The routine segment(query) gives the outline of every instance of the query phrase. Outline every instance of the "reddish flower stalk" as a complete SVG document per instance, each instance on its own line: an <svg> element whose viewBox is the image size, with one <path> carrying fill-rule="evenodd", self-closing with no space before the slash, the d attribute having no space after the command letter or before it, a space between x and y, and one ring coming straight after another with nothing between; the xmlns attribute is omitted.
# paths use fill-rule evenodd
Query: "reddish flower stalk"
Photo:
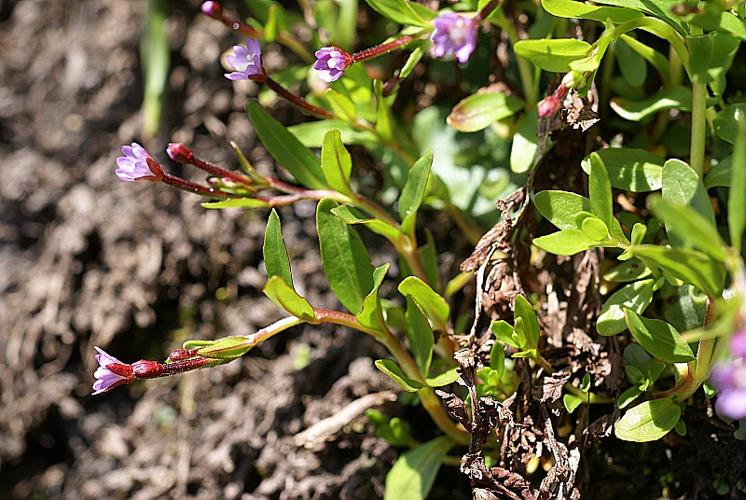
<svg viewBox="0 0 746 500"><path fill-rule="evenodd" d="M475 15L474 20L477 24L484 20L491 15L494 10L499 6L501 0L491 0Z"/></svg>
<svg viewBox="0 0 746 500"><path fill-rule="evenodd" d="M253 38L263 38L264 33L251 27L224 13L220 4L215 1L207 1L202 4L201 10L204 14L218 21L219 21L227 27L235 31L238 31Z"/></svg>
<svg viewBox="0 0 746 500"><path fill-rule="evenodd" d="M383 55L399 48L407 44L416 39L416 37L412 35L405 35L401 37L385 43L378 45L356 52L351 55L353 62L358 62Z"/></svg>
<svg viewBox="0 0 746 500"><path fill-rule="evenodd" d="M175 187L182 190L201 195L213 197L235 197L234 195L222 191L218 189L212 188L195 183L170 174L165 174L161 181L164 183Z"/></svg>
<svg viewBox="0 0 746 500"><path fill-rule="evenodd" d="M226 178L242 185L251 186L252 182L249 178L241 174L231 171L198 158L194 155L192 149L185 145L180 143L170 143L167 148L167 153L171 159L179 163L192 165L210 174L220 178Z"/></svg>
<svg viewBox="0 0 746 500"><path fill-rule="evenodd" d="M318 106L313 105L301 97L290 92L268 76L267 75L263 82L278 95L292 104L305 113L318 118L326 119L330 119L335 117L334 113Z"/></svg>

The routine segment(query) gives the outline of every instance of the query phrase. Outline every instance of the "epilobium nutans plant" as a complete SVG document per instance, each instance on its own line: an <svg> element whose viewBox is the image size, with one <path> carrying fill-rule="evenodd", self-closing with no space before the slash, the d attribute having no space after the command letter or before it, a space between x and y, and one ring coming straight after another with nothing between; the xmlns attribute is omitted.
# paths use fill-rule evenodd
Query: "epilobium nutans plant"
<svg viewBox="0 0 746 500"><path fill-rule="evenodd" d="M211 164L183 144L168 145L171 160L205 171L208 181L202 185L171 175L139 144L124 146L115 171L121 180L161 182L206 197L205 209L241 207L268 213L264 243L265 295L288 315L254 333L213 340L190 340L163 361L124 363L98 348L95 395L138 379L160 377L227 363L247 355L254 346L296 325L339 324L379 340L391 354L374 365L416 399L432 418L434 438L422 444L412 439L407 423L370 410L377 432L403 451L386 479L386 498L425 498L442 463L456 458L475 491L510 498L576 497L581 451L604 435L635 442L657 441L672 432L686 435L686 414L702 412L728 426L746 422L746 283L742 245L746 220L746 97L729 74L746 34L743 1L609 0L458 1L440 10L409 0L365 0L372 11L368 33L380 22L393 34L378 44L354 53L356 2L301 4L316 24L310 41L302 41L293 33L301 18L271 0L248 4L253 16L245 24L212 0L202 4L202 12L236 32L237 42L225 55L226 79L254 81L309 116L309 120L286 128L254 99L247 104L248 117L265 148L283 170L274 177L258 173L234 144L239 171ZM332 311L315 306L298 293L276 208L314 199L321 259L328 282L341 307ZM381 189L372 193L347 146L359 145L382 169ZM399 261L374 267L359 232L371 232L398 254ZM291 67L273 76L262 62L262 48L271 41L287 49ZM440 252L476 247L457 272L443 266ZM452 96L437 93L469 93L446 114L440 112ZM452 225L447 231L429 224L439 210ZM383 282L394 282L399 295L382 297ZM307 80L307 96L288 90Z"/></svg>

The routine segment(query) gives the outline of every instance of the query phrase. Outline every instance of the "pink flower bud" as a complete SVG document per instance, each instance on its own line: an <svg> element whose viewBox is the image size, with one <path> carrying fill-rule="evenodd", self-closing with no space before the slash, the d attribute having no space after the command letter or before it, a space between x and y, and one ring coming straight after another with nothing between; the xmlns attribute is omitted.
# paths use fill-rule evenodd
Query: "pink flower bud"
<svg viewBox="0 0 746 500"><path fill-rule="evenodd" d="M201 7L201 11L206 15L215 18L221 17L222 13L222 7L218 2L209 0L202 3Z"/></svg>
<svg viewBox="0 0 746 500"><path fill-rule="evenodd" d="M192 150L187 146L183 144L179 143L170 143L167 148L167 153L170 158L175 161L179 163L186 164L191 163L194 157Z"/></svg>
<svg viewBox="0 0 746 500"><path fill-rule="evenodd" d="M547 118L552 116L560 110L561 106L561 101L554 95L550 95L538 103L537 109L538 117L541 118Z"/></svg>
<svg viewBox="0 0 746 500"><path fill-rule="evenodd" d="M140 379L155 378L163 375L164 369L162 364L151 360L139 360L131 365L135 377Z"/></svg>

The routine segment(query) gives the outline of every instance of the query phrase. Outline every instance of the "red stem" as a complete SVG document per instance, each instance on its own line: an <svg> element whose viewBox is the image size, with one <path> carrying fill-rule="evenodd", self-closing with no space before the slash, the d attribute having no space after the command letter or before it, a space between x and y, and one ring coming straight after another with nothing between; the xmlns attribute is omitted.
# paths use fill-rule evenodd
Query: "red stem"
<svg viewBox="0 0 746 500"><path fill-rule="evenodd" d="M405 35L392 41L368 48L355 53L351 55L353 61L358 62L385 54L411 42L416 38L412 35Z"/></svg>
<svg viewBox="0 0 746 500"><path fill-rule="evenodd" d="M277 94L295 106L303 112L322 119L330 119L335 117L334 113L310 103L304 99L290 92L268 76L267 75L263 82Z"/></svg>
<svg viewBox="0 0 746 500"><path fill-rule="evenodd" d="M233 195L224 192L217 189L207 187L169 174L165 174L162 180L164 183L175 187L179 189L201 195L213 197L233 197Z"/></svg>
<svg viewBox="0 0 746 500"><path fill-rule="evenodd" d="M247 177L223 168L195 157L192 157L190 163L194 166L212 175L222 178L228 178L238 183L249 186L253 186L251 182Z"/></svg>

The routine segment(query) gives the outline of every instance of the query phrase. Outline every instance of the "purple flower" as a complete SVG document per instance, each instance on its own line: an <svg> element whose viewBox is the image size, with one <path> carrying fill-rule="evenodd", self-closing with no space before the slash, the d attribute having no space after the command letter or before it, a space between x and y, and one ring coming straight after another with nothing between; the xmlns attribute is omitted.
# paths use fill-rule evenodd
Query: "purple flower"
<svg viewBox="0 0 746 500"><path fill-rule="evenodd" d="M731 336L729 345L730 349L734 356L739 357L746 357L746 326L735 333Z"/></svg>
<svg viewBox="0 0 746 500"><path fill-rule="evenodd" d="M132 369L130 365L124 363L110 355L100 348L95 346L96 351L99 352L95 356L99 366L94 373L96 380L93 386L93 395L104 393L120 385L127 384L133 380Z"/></svg>
<svg viewBox="0 0 746 500"><path fill-rule="evenodd" d="M205 15L216 18L220 17L222 13L222 9L220 4L215 1L208 1L203 2L201 6L201 10Z"/></svg>
<svg viewBox="0 0 746 500"><path fill-rule="evenodd" d="M314 70L318 72L320 78L325 82L330 83L339 79L347 68L354 62L350 54L336 47L325 47L316 51L315 55L317 59L313 66Z"/></svg>
<svg viewBox="0 0 746 500"><path fill-rule="evenodd" d="M122 181L150 180L156 180L158 177L157 172L154 172L149 165L148 160L153 161L150 155L142 146L137 143L133 143L129 146L123 146L121 149L123 156L116 158L117 167L115 173Z"/></svg>
<svg viewBox="0 0 746 500"><path fill-rule="evenodd" d="M716 408L719 414L735 419L746 418L746 365L743 358L732 362L720 364L714 367L711 377L711 381L719 388L719 392L716 402Z"/></svg>
<svg viewBox="0 0 746 500"><path fill-rule="evenodd" d="M477 39L477 24L473 18L458 14L447 12L439 15L434 21L434 30L431 36L432 45L431 50L432 56L438 58L453 56L462 64L466 63L476 47Z"/></svg>
<svg viewBox="0 0 746 500"><path fill-rule="evenodd" d="M231 67L235 70L233 72L225 74L225 77L231 80L248 80L258 76L264 76L261 61L261 48L259 42L254 39L248 38L244 45L237 45L232 47L232 54L226 55L226 60Z"/></svg>

